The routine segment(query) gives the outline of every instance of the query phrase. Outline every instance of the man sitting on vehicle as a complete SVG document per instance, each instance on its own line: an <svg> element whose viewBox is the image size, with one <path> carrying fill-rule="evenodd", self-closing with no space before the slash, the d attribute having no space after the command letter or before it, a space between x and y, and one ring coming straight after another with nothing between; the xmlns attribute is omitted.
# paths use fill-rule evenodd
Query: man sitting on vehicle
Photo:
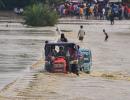
<svg viewBox="0 0 130 100"><path fill-rule="evenodd" d="M59 38L58 42L68 42L67 38L65 37L64 33L62 33L60 39Z"/></svg>
<svg viewBox="0 0 130 100"><path fill-rule="evenodd" d="M52 60L56 57L57 53L56 49L55 51L55 46L52 46L49 54L49 58Z"/></svg>

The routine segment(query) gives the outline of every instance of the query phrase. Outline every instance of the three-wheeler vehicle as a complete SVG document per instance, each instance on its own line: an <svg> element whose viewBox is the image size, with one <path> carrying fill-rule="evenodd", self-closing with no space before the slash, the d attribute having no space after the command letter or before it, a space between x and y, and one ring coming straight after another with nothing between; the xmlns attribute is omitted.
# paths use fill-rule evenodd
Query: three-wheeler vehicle
<svg viewBox="0 0 130 100"><path fill-rule="evenodd" d="M45 50L45 70L49 72L62 73L72 72L78 75L78 49L75 43L65 42L58 42L54 43L46 43L44 48Z"/></svg>
<svg viewBox="0 0 130 100"><path fill-rule="evenodd" d="M66 73L71 72L76 74L79 75L79 69L81 68L84 70L81 70L87 73L90 73L90 71L92 63L91 50L85 49L80 48L80 50L75 43L67 42L51 42L53 43L49 42L51 43L46 43L44 48L45 52L45 70L49 72L58 73Z"/></svg>

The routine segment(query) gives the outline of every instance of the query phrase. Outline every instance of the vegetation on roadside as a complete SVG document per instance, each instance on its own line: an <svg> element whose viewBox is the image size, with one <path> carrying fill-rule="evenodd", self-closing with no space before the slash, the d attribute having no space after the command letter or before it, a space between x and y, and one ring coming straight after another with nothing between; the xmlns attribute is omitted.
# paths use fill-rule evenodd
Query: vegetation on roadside
<svg viewBox="0 0 130 100"><path fill-rule="evenodd" d="M23 8L29 5L38 3L47 4L52 7L53 7L58 4L65 1L66 0L0 0L0 9L3 10L1 9L6 10L11 10L15 8Z"/></svg>
<svg viewBox="0 0 130 100"><path fill-rule="evenodd" d="M58 14L52 9L48 7L50 6L46 5L38 4L34 4L30 6L29 6L25 9L24 14L25 24L33 26L51 26L55 25L58 19Z"/></svg>
<svg viewBox="0 0 130 100"><path fill-rule="evenodd" d="M5 8L5 4L4 4L3 0L0 0L0 8Z"/></svg>
<svg viewBox="0 0 130 100"><path fill-rule="evenodd" d="M13 10L15 8L25 8L24 10L24 14L25 24L32 26L51 26L55 25L58 19L58 15L56 11L54 11L54 10L56 6L57 5L65 1L66 0L0 0L0 9L3 10L1 9L6 10Z"/></svg>
<svg viewBox="0 0 130 100"><path fill-rule="evenodd" d="M17 7L22 8L32 3L29 1L33 1L31 0L0 0L0 9L3 10L12 10Z"/></svg>

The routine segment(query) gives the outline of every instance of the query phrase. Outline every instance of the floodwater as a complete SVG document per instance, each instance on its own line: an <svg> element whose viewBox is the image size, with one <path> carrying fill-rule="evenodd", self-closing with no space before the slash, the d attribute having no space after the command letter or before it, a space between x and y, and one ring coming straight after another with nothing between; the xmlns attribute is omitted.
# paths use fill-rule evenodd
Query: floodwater
<svg viewBox="0 0 130 100"><path fill-rule="evenodd" d="M64 22L68 24L60 24L59 27L63 28L61 29L65 29L72 30L75 34L75 38L71 38L72 41L77 38L78 28L79 30L80 25L83 25L85 30L86 30L86 35L84 41L84 43L79 43L81 47L86 48L88 48L92 50L93 66L93 70L108 71L112 72L115 71L130 74L130 36L130 21L126 20L121 21L117 20L115 21L115 25L110 25L110 23L111 22L102 20L100 21L94 21L90 20L86 21L87 24L83 24L86 23L81 21L76 22L79 24L75 24L75 23L74 21L70 22L70 20ZM105 37L104 32L103 34L102 30L105 29L109 36L108 41L106 42L104 41ZM77 43L79 42L78 40ZM73 24L70 24L71 23Z"/></svg>
<svg viewBox="0 0 130 100"><path fill-rule="evenodd" d="M49 35L54 36L55 36L54 32L47 30L47 27L46 29L36 28L27 28L21 24L17 23L0 23L0 89L1 89L6 85L22 75L27 72L33 63L34 63L43 56L43 49L45 40L50 40L54 38L52 38L50 39Z"/></svg>
<svg viewBox="0 0 130 100"><path fill-rule="evenodd" d="M26 89L22 91L17 89L16 84L14 84L15 88L13 87L15 92L19 92L15 96L9 93L3 93L6 100L20 100L78 100L130 100L130 69L130 22L125 20L123 21L115 21L115 25L110 25L110 21L87 21L82 23L80 20L75 22L76 21L65 20L63 25L61 22L58 26L63 30L68 30L72 31L65 34L69 41L74 41L79 44L83 48L87 48L91 49L92 53L92 58L93 62L92 71L90 75L83 74L81 73L79 77L68 74L69 75L44 73L44 72L40 73L35 76L36 80L30 80L32 81ZM5 29L1 28L0 35L0 48L1 46L0 53L0 75L0 85L4 84L16 78L25 73L29 73L28 68L43 56L43 43L46 39L49 40L51 39L56 40L55 34L51 31L49 35L47 30L52 30L49 28L25 28L27 27L20 24L15 27L13 25L6 27L6 23L1 26L6 28ZM77 34L80 26L83 24L86 31L86 35L83 43L80 43L77 38ZM102 31L104 28L110 37L106 43L104 40L105 37ZM24 80L22 80L20 85L23 85Z"/></svg>

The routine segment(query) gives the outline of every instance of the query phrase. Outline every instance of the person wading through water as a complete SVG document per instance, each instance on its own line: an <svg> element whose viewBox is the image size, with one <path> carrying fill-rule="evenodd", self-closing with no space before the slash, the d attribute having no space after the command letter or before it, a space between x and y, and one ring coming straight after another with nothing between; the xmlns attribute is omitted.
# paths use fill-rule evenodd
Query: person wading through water
<svg viewBox="0 0 130 100"><path fill-rule="evenodd" d="M84 30L82 25L81 24L80 29L78 33L78 37L81 42L83 41L85 34L85 30Z"/></svg>
<svg viewBox="0 0 130 100"><path fill-rule="evenodd" d="M107 41L108 39L108 35L105 30L104 28L103 31L105 35L105 40L103 41Z"/></svg>
<svg viewBox="0 0 130 100"><path fill-rule="evenodd" d="M59 38L58 42L68 42L68 41L64 34L62 32L60 39Z"/></svg>

